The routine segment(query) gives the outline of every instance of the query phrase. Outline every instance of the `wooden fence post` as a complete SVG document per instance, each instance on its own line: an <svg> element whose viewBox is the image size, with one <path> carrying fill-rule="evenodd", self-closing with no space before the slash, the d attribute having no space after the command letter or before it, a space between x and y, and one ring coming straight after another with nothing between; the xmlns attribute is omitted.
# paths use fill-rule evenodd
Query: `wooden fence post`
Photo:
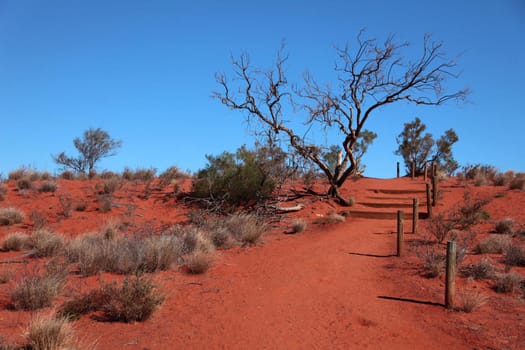
<svg viewBox="0 0 525 350"><path fill-rule="evenodd" d="M404 215L403 211L399 210L397 212L397 255L398 257L402 257L404 252L404 226L403 221Z"/></svg>
<svg viewBox="0 0 525 350"><path fill-rule="evenodd" d="M397 178L401 177L400 176L400 162L397 162Z"/></svg>
<svg viewBox="0 0 525 350"><path fill-rule="evenodd" d="M430 184L428 183L426 183L426 190L427 212L427 216L429 219L432 215L432 202Z"/></svg>
<svg viewBox="0 0 525 350"><path fill-rule="evenodd" d="M447 309L454 309L455 291L455 286L456 264L456 241L448 241L447 244L446 269L446 280L445 301L445 305Z"/></svg>
<svg viewBox="0 0 525 350"><path fill-rule="evenodd" d="M413 161L411 164L411 179L414 180L415 176L415 164Z"/></svg>
<svg viewBox="0 0 525 350"><path fill-rule="evenodd" d="M424 165L424 179L425 183L427 181L428 169L428 162L425 162Z"/></svg>
<svg viewBox="0 0 525 350"><path fill-rule="evenodd" d="M413 209L412 228L412 233L415 234L418 232L418 224L419 214L418 210L419 208L419 199L417 198L413 198Z"/></svg>
<svg viewBox="0 0 525 350"><path fill-rule="evenodd" d="M432 181L432 206L436 206L437 204L439 187L438 182L438 178L437 176L433 176Z"/></svg>

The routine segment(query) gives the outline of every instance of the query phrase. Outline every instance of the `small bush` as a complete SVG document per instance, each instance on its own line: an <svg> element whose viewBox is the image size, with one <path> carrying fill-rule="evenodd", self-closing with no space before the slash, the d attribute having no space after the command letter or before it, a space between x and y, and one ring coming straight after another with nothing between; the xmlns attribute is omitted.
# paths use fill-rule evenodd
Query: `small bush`
<svg viewBox="0 0 525 350"><path fill-rule="evenodd" d="M74 180L76 177L75 173L71 171L67 170L65 170L60 174L60 178L66 180Z"/></svg>
<svg viewBox="0 0 525 350"><path fill-rule="evenodd" d="M428 226L428 230L436 239L438 243L442 243L449 235L452 232L454 225L453 223L446 220L443 213L439 213L439 214L432 216L429 221Z"/></svg>
<svg viewBox="0 0 525 350"><path fill-rule="evenodd" d="M63 349L72 341L72 328L67 319L63 318L58 318L39 314L31 319L26 335L29 348L33 350L52 350Z"/></svg>
<svg viewBox="0 0 525 350"><path fill-rule="evenodd" d="M45 227L47 223L47 219L45 215L40 211L36 209L32 209L31 213L30 214L30 219L33 223L33 230L37 230L41 229Z"/></svg>
<svg viewBox="0 0 525 350"><path fill-rule="evenodd" d="M212 229L212 230L208 232L208 236L211 241L216 248L218 248L226 246L229 241L231 237L227 229L223 227L217 227L216 229Z"/></svg>
<svg viewBox="0 0 525 350"><path fill-rule="evenodd" d="M496 223L495 227L495 231L498 233L510 234L513 232L513 228L515 224L514 220L511 218L506 218Z"/></svg>
<svg viewBox="0 0 525 350"><path fill-rule="evenodd" d="M517 245L510 245L505 249L504 256L504 261L507 266L525 266L525 249Z"/></svg>
<svg viewBox="0 0 525 350"><path fill-rule="evenodd" d="M74 206L75 211L77 211L82 212L86 210L87 206L87 202L83 200L79 200Z"/></svg>
<svg viewBox="0 0 525 350"><path fill-rule="evenodd" d="M58 198L59 204L61 211L60 209L60 214L62 214L65 218L70 217L72 213L73 203L73 199L69 194L65 193L58 195Z"/></svg>
<svg viewBox="0 0 525 350"><path fill-rule="evenodd" d="M60 294L65 282L66 274L62 273L46 273L42 275L34 273L24 276L21 280L17 281L10 295L12 306L15 310L34 310L50 306L55 298Z"/></svg>
<svg viewBox="0 0 525 350"><path fill-rule="evenodd" d="M29 190L33 188L33 184L30 178L25 177L18 180L17 181L17 188L20 190Z"/></svg>
<svg viewBox="0 0 525 350"><path fill-rule="evenodd" d="M465 230L478 223L489 218L490 214L484 211L483 207L490 202L491 199L472 198L470 192L465 192L464 197L463 204L456 207L452 212L449 217L450 221L454 224L454 226L460 229Z"/></svg>
<svg viewBox="0 0 525 350"><path fill-rule="evenodd" d="M508 247L512 244L512 240L509 236L495 235L490 235L490 236L479 242L476 247L476 252L480 254L498 254L503 253L506 249Z"/></svg>
<svg viewBox="0 0 525 350"><path fill-rule="evenodd" d="M24 177L28 177L29 173L29 170L24 167L22 167L8 173L8 179L11 180L19 180Z"/></svg>
<svg viewBox="0 0 525 350"><path fill-rule="evenodd" d="M105 170L107 171L105 171L101 172L98 176L99 178L104 179L118 178L120 175L114 172Z"/></svg>
<svg viewBox="0 0 525 350"><path fill-rule="evenodd" d="M422 249L417 252L417 255L423 262L424 277L433 278L438 277L442 275L445 269L446 261L446 255L434 248L430 247L425 247L427 248Z"/></svg>
<svg viewBox="0 0 525 350"><path fill-rule="evenodd" d="M31 235L31 243L32 251L31 255L34 257L52 257L57 255L63 251L64 245L64 239L62 236L48 230L41 229L34 231Z"/></svg>
<svg viewBox="0 0 525 350"><path fill-rule="evenodd" d="M185 264L189 273L196 274L201 274L205 272L210 268L213 263L213 257L212 253L200 251L196 250L188 256L185 260Z"/></svg>
<svg viewBox="0 0 525 350"><path fill-rule="evenodd" d="M509 189L514 190L524 190L525 188L525 173L517 173L514 178L510 181L509 185Z"/></svg>
<svg viewBox="0 0 525 350"><path fill-rule="evenodd" d="M459 306L460 310L467 313L471 313L480 307L485 304L488 299L487 296L476 291L466 291L459 294L458 298L459 302Z"/></svg>
<svg viewBox="0 0 525 350"><path fill-rule="evenodd" d="M28 247L28 245L30 238L27 234L19 232L15 232L10 234L5 238L5 239L3 243L3 249L9 251L19 251L24 249Z"/></svg>
<svg viewBox="0 0 525 350"><path fill-rule="evenodd" d="M97 198L97 200L100 204L99 212L106 213L112 210L113 206L113 197L110 195L102 195Z"/></svg>
<svg viewBox="0 0 525 350"><path fill-rule="evenodd" d="M165 186L173 183L182 179L188 178L189 176L188 174L181 172L176 166L173 166L169 167L163 172L159 175L160 182L162 186Z"/></svg>
<svg viewBox="0 0 525 350"><path fill-rule="evenodd" d="M8 191L7 187L2 183L0 183L0 201L4 200Z"/></svg>
<svg viewBox="0 0 525 350"><path fill-rule="evenodd" d="M294 233L299 233L304 232L307 226L307 225L306 221L302 220L297 220L293 222L292 225L291 229L292 229Z"/></svg>
<svg viewBox="0 0 525 350"><path fill-rule="evenodd" d="M164 298L158 294L154 285L151 280L137 275L134 277L126 277L121 286L117 286L115 283L104 285L102 289L103 294L107 296L106 303L101 307L106 320L113 321L132 322L137 321L144 321L148 319L162 302Z"/></svg>
<svg viewBox="0 0 525 350"><path fill-rule="evenodd" d="M493 263L489 260L484 258L478 262L469 266L463 271L466 276L471 277L477 280L484 279L492 279L495 275L495 268Z"/></svg>
<svg viewBox="0 0 525 350"><path fill-rule="evenodd" d="M495 281L493 288L496 292L501 293L510 293L519 290L522 282L523 278L519 273L511 272L498 276Z"/></svg>
<svg viewBox="0 0 525 350"><path fill-rule="evenodd" d="M8 208L0 208L0 227L1 225L5 225L7 226L16 224L21 223L24 219L25 218L23 212L15 208L10 207Z"/></svg>
<svg viewBox="0 0 525 350"><path fill-rule="evenodd" d="M39 188L39 192L51 192L51 193L56 191L58 187L57 183L54 181L46 181L42 183L41 184Z"/></svg>
<svg viewBox="0 0 525 350"><path fill-rule="evenodd" d="M244 245L247 244L252 244L256 243L266 230L266 226L255 215L249 214L234 214L227 219L224 224L230 233L236 240Z"/></svg>
<svg viewBox="0 0 525 350"><path fill-rule="evenodd" d="M112 178L105 180L103 184L103 193L107 194L111 194L113 193L121 187L121 184L118 178Z"/></svg>

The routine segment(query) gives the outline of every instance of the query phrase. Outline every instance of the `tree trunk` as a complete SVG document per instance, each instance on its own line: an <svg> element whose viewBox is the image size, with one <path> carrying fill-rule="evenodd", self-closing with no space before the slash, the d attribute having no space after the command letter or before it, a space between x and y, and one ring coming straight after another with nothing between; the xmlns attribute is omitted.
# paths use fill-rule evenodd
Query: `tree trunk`
<svg viewBox="0 0 525 350"><path fill-rule="evenodd" d="M336 198L341 205L344 206L351 206L351 201L350 201L342 196L339 191L340 186L337 185L337 184L331 183L327 195L332 198Z"/></svg>

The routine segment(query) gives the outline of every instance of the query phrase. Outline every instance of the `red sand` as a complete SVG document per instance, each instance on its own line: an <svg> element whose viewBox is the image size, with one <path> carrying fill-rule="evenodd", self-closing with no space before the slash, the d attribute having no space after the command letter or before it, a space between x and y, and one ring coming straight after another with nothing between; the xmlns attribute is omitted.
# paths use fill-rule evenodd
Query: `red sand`
<svg viewBox="0 0 525 350"><path fill-rule="evenodd" d="M176 269L154 275L154 279L166 299L149 321L129 324L98 322L86 315L74 323L75 335L88 343L97 341L97 349L424 349L525 349L525 302L517 295L495 293L487 281L471 281L459 276L457 280L458 290L477 290L489 297L487 303L471 314L444 309L444 277L430 279L422 277L421 263L408 241L420 239L427 223L422 219L418 236L407 233L407 253L402 259L394 256L396 246L395 219L365 218L363 213L395 213L398 203L410 203L413 196L419 196L421 212L425 212L424 183L404 178L389 180L363 179L348 182L342 193L354 195L358 203L350 209L350 216L345 223L317 225L312 221L331 210L345 210L332 202L311 197L298 200L306 205L305 209L288 215L255 246L218 251L216 264L204 275L193 276ZM56 194L17 193L14 182L8 182L9 194L0 207L14 206L29 214L34 207L44 213L51 229L69 236L96 230L110 217L117 216L137 226L160 228L187 219L188 208L180 200L168 199L162 191L156 191L147 199L139 199L144 186L129 184L117 192L116 201L119 206L106 215L97 211L96 181L61 181ZM476 226L477 239L484 238L493 227L493 222L508 216L525 224L525 193L498 187L466 187L453 179L443 185L443 197L436 211L444 211L460 201L466 188L476 196L494 197L495 193L504 192L506 196L494 199L485 207L492 216L487 223ZM7 310L10 283L0 285L0 334L9 340L21 343L31 313ZM75 199L87 199L88 205L86 212L74 212L70 218L60 216L59 193L66 193ZM295 218L305 219L308 223L307 231L294 235L282 234ZM85 279L71 275L68 287L75 290L84 290L97 281L96 277ZM0 238L11 232L32 230L31 220L27 219L23 224L0 228ZM29 259L30 264L5 264L0 268L22 271L36 262ZM0 252L0 262L19 258L20 253ZM491 258L501 267L501 256L496 255ZM373 208L371 203L381 203L387 208ZM411 232L410 220L406 220L405 231ZM525 275L525 268L511 269ZM470 253L466 260L480 258ZM398 189L402 194L389 193ZM514 238L523 244L523 238Z"/></svg>

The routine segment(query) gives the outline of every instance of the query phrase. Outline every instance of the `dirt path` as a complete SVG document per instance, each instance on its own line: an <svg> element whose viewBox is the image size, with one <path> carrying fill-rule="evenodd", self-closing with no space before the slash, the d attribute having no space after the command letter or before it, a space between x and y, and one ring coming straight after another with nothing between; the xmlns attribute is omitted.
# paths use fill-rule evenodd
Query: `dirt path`
<svg viewBox="0 0 525 350"><path fill-rule="evenodd" d="M440 304L442 300L427 300L428 296L409 285L399 288L400 271L392 269L395 262L395 220L351 219L345 223L331 226L312 225L306 232L295 235L273 234L266 238L264 244L246 249L236 249L222 252L217 265L204 276L162 274L163 284L169 297L152 319L139 328L133 325L116 325L106 330L103 324L95 324L99 336L99 349L168 349L181 348L204 349L441 349L445 348L468 349L464 342L448 334L447 312Z"/></svg>

